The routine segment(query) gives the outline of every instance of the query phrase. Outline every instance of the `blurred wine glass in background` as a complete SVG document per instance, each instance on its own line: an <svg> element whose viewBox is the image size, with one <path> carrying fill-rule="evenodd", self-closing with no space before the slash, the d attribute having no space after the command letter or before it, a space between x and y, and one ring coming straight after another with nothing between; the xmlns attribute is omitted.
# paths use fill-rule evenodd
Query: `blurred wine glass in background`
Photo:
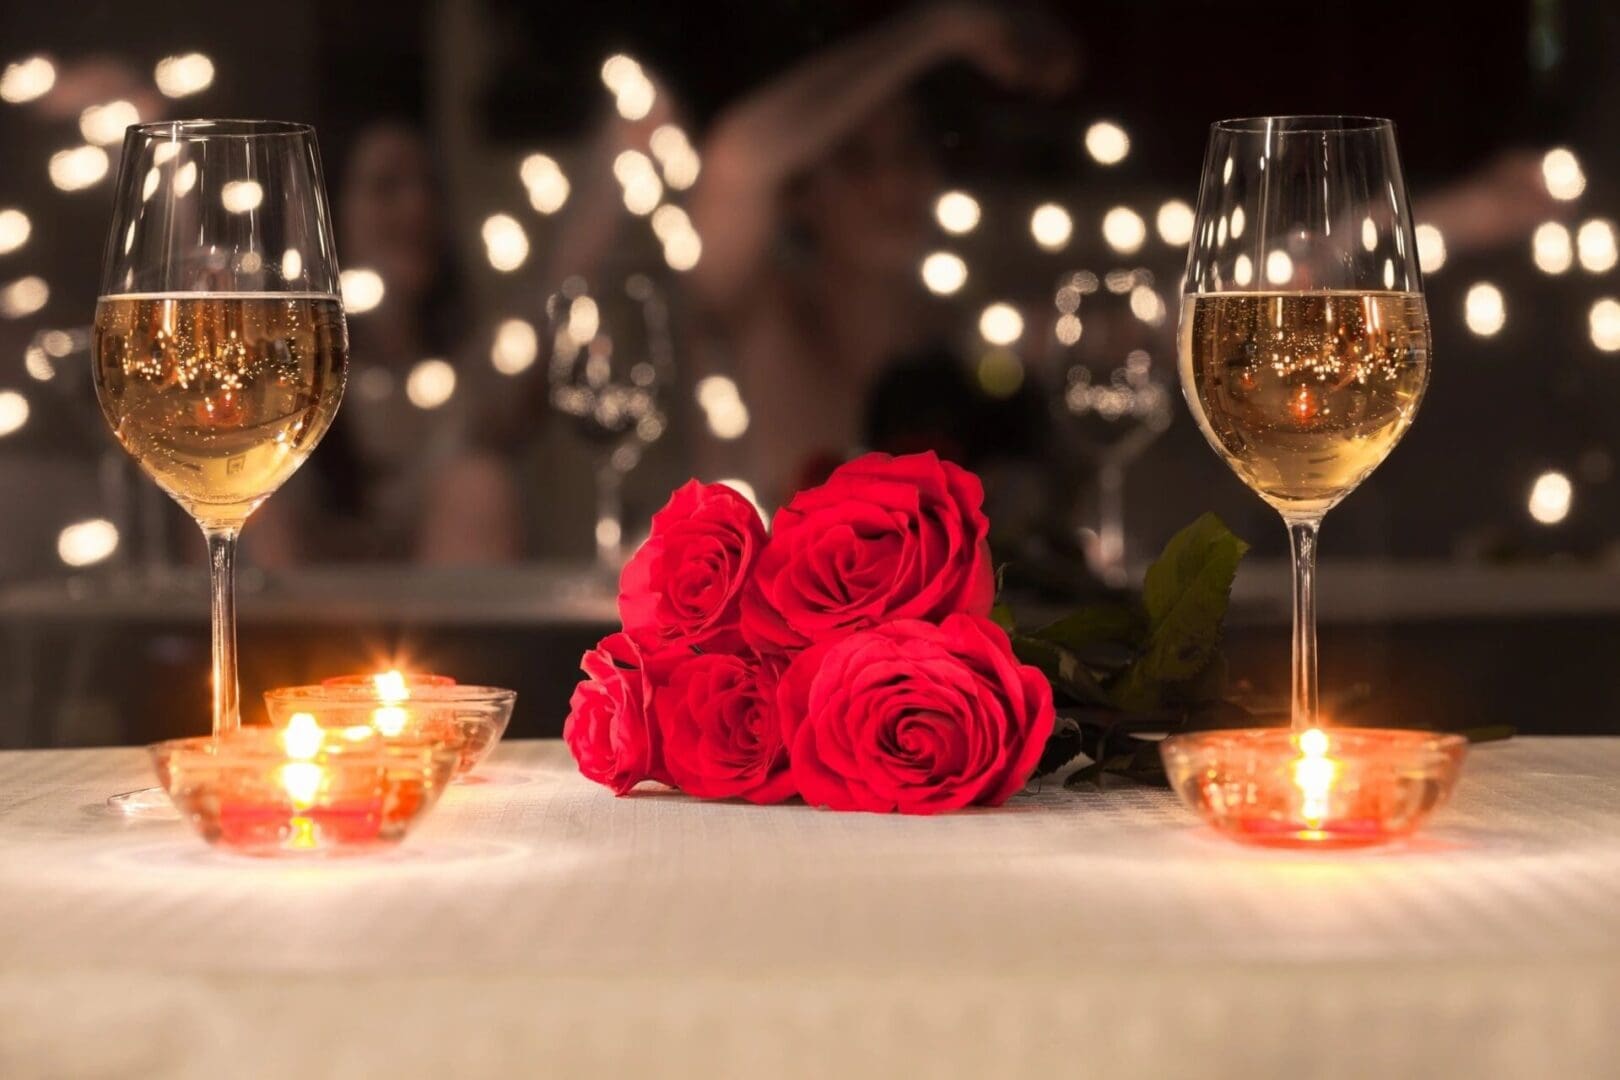
<svg viewBox="0 0 1620 1080"><path fill-rule="evenodd" d="M1058 314L1054 326L1060 375L1056 405L1061 430L1072 451L1094 469L1095 524L1083 530L1083 547L1092 570L1108 585L1123 586L1128 578L1124 507L1125 471L1169 425L1172 413L1170 388L1177 376L1166 304L1147 269L1114 269L1101 277L1084 269L1060 278L1053 299Z"/></svg>
<svg viewBox="0 0 1620 1080"><path fill-rule="evenodd" d="M595 290L580 276L571 276L546 300L549 400L555 409L574 420L577 432L592 446L596 493L595 537L598 569L605 575L616 576L624 557L623 481L638 463L645 449L664 435L668 425L667 406L675 371L667 301L648 274L636 272L616 281L610 276Z"/></svg>

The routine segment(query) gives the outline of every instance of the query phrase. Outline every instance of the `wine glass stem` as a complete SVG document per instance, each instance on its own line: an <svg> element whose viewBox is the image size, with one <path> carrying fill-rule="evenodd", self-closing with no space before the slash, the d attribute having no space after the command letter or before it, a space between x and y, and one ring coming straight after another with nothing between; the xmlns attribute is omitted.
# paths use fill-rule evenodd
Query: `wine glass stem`
<svg viewBox="0 0 1620 1080"><path fill-rule="evenodd" d="M622 496L623 474L609 461L605 461L597 467L596 483L597 517L595 532L598 566L616 574L622 565L623 500Z"/></svg>
<svg viewBox="0 0 1620 1080"><path fill-rule="evenodd" d="M1099 513L1098 550L1101 574L1107 584L1118 587L1126 583L1127 575L1125 553L1124 503L1124 468L1117 463L1109 461L1098 469L1098 497Z"/></svg>
<svg viewBox="0 0 1620 1080"><path fill-rule="evenodd" d="M234 732L240 725L234 586L234 565L239 528L235 526L214 526L204 524L203 528L209 550L211 597L211 635L213 732L217 736Z"/></svg>
<svg viewBox="0 0 1620 1080"><path fill-rule="evenodd" d="M1321 517L1300 518L1284 517L1289 531L1293 570L1292 686L1291 705L1291 723L1294 731L1304 731L1317 726L1319 709L1315 585L1318 534Z"/></svg>

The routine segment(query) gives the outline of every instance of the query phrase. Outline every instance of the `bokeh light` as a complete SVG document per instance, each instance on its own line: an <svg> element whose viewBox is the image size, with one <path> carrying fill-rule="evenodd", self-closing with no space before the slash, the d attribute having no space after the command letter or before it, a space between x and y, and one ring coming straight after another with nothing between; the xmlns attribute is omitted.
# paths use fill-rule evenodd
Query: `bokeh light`
<svg viewBox="0 0 1620 1080"><path fill-rule="evenodd" d="M30 219L23 211L13 208L0 209L0 255L10 254L25 245L29 238L32 227Z"/></svg>
<svg viewBox="0 0 1620 1080"><path fill-rule="evenodd" d="M1532 519L1543 525L1557 525L1568 517L1572 505L1573 487L1568 476L1560 471L1550 470L1538 475L1532 485L1527 501L1527 510Z"/></svg>
<svg viewBox="0 0 1620 1080"><path fill-rule="evenodd" d="M79 128L87 143L100 146L121 142L127 127L140 122L140 115L135 105L127 100L115 100L105 104L89 106L80 113Z"/></svg>
<svg viewBox="0 0 1620 1080"><path fill-rule="evenodd" d="M959 256L948 251L936 251L926 256L922 261L920 269L921 278L926 288L935 295L946 296L954 294L964 286L968 275L967 263Z"/></svg>
<svg viewBox="0 0 1620 1080"><path fill-rule="evenodd" d="M29 316L44 308L49 299L50 290L44 279L36 275L29 275L18 279L0 288L0 316L14 319Z"/></svg>
<svg viewBox="0 0 1620 1080"><path fill-rule="evenodd" d="M86 145L56 152L49 160L48 170L51 181L58 189L67 192L79 191L93 186L106 176L109 168L108 154L98 146Z"/></svg>
<svg viewBox="0 0 1620 1080"><path fill-rule="evenodd" d="M1088 154L1099 164L1110 166L1122 162L1129 153L1130 142L1127 132L1120 124L1108 120L1101 120L1090 125L1085 132L1084 143Z"/></svg>
<svg viewBox="0 0 1620 1080"><path fill-rule="evenodd" d="M1613 352L1620 351L1620 302L1613 298L1605 297L1595 301L1589 311L1589 333L1594 346L1605 352Z"/></svg>
<svg viewBox="0 0 1620 1080"><path fill-rule="evenodd" d="M1156 327L1162 325L1167 313L1164 301L1150 285L1139 284L1132 288L1129 297L1129 305L1133 315L1146 324Z"/></svg>
<svg viewBox="0 0 1620 1080"><path fill-rule="evenodd" d="M1276 285L1285 284L1292 280L1294 272L1294 266L1292 258L1284 251L1280 249L1274 249L1266 256L1265 269L1266 280L1271 284Z"/></svg>
<svg viewBox="0 0 1620 1080"><path fill-rule="evenodd" d="M1068 244L1073 230L1073 223L1071 215L1061 207L1051 202L1039 206L1032 212L1030 223L1031 234L1038 245L1043 249L1049 251L1059 251Z"/></svg>
<svg viewBox="0 0 1620 1080"><path fill-rule="evenodd" d="M258 182L251 180L232 180L222 185L220 192L222 206L230 213L246 213L258 208L263 201L263 188Z"/></svg>
<svg viewBox="0 0 1620 1080"><path fill-rule="evenodd" d="M1111 249L1121 254L1133 254L1141 248L1146 237L1146 226L1141 216L1126 206L1117 206L1107 211L1102 222L1102 236Z"/></svg>
<svg viewBox="0 0 1620 1080"><path fill-rule="evenodd" d="M413 406L426 410L436 409L449 401L454 394L457 380L454 368L442 359L434 358L421 361L412 367L406 379L406 396Z"/></svg>
<svg viewBox="0 0 1620 1080"><path fill-rule="evenodd" d="M349 315L363 314L376 308L382 301L386 292L383 280L376 271L365 268L353 268L341 271L340 287L345 313Z"/></svg>
<svg viewBox="0 0 1620 1080"><path fill-rule="evenodd" d="M22 429L28 421L30 408L27 398L18 391L9 390L0 390L0 437L8 436Z"/></svg>
<svg viewBox="0 0 1620 1080"><path fill-rule="evenodd" d="M1578 198L1585 190L1586 178L1578 159L1568 148L1559 147L1548 151L1542 159L1542 174L1548 192L1556 199L1566 201Z"/></svg>
<svg viewBox="0 0 1620 1080"><path fill-rule="evenodd" d="M1158 233L1162 241L1173 246L1183 246L1190 242L1193 234L1195 219L1193 208L1187 203L1178 199L1171 199L1162 204L1157 213L1155 222Z"/></svg>
<svg viewBox="0 0 1620 1080"><path fill-rule="evenodd" d="M1492 337L1504 327L1506 319L1505 300L1499 288L1490 282L1479 282L1470 287L1466 294L1464 310L1465 322L1470 331L1481 337Z"/></svg>
<svg viewBox="0 0 1620 1080"><path fill-rule="evenodd" d="M531 205L539 213L548 215L557 212L566 202L570 193L570 185L560 166L554 159L544 153L533 153L524 158L519 168L520 178L528 193Z"/></svg>
<svg viewBox="0 0 1620 1080"><path fill-rule="evenodd" d="M1432 274L1443 268L1447 255L1447 251L1443 234L1439 228L1430 224L1420 224L1415 227L1415 236L1420 268L1423 273Z"/></svg>
<svg viewBox="0 0 1620 1080"><path fill-rule="evenodd" d="M20 104L35 100L50 91L55 83L57 75L54 63L42 56L33 56L8 64L0 74L0 99L13 104Z"/></svg>
<svg viewBox="0 0 1620 1080"><path fill-rule="evenodd" d="M705 414L708 428L715 437L724 440L735 440L747 432L750 422L750 414L740 395L737 385L733 379L723 375L710 375L699 380L695 389L698 404Z"/></svg>
<svg viewBox="0 0 1620 1080"><path fill-rule="evenodd" d="M683 129L674 124L664 124L655 129L649 138L648 144L662 171L665 183L675 190L685 190L691 187L699 176L701 164L699 156L688 139Z"/></svg>
<svg viewBox="0 0 1620 1080"><path fill-rule="evenodd" d="M1576 250L1578 259L1583 269L1592 274L1605 273L1614 267L1620 256L1617 247L1614 227L1608 220L1592 219L1582 224L1576 235Z"/></svg>
<svg viewBox="0 0 1620 1080"><path fill-rule="evenodd" d="M162 58L154 68L154 82L161 93L170 98L178 98L197 93L208 88L215 78L215 67L210 58L203 53L194 52Z"/></svg>
<svg viewBox="0 0 1620 1080"><path fill-rule="evenodd" d="M1554 275L1564 273L1572 266L1574 258L1573 244L1570 232L1562 223L1549 221L1537 227L1532 236L1532 257L1536 267L1545 273Z"/></svg>
<svg viewBox="0 0 1620 1080"><path fill-rule="evenodd" d="M1024 319L1015 307L1005 302L995 302L984 308L978 322L978 329L985 341L993 345L1006 346L1013 344L1021 337L1024 329Z"/></svg>
<svg viewBox="0 0 1620 1080"><path fill-rule="evenodd" d="M959 191L950 191L940 195L935 204L935 217L941 228L952 235L964 235L972 231L980 221L981 209L977 200L967 193Z"/></svg>
<svg viewBox="0 0 1620 1080"><path fill-rule="evenodd" d="M533 325L524 319L510 318L501 322L497 327L491 351L491 362L496 371L506 375L517 375L531 367L538 354L538 335Z"/></svg>
<svg viewBox="0 0 1620 1080"><path fill-rule="evenodd" d="M1077 344L1081 339L1083 332L1083 324L1077 314L1069 313L1059 316L1054 326L1054 334L1058 342L1068 347Z"/></svg>
<svg viewBox="0 0 1620 1080"><path fill-rule="evenodd" d="M119 541L119 532L112 522L99 518L94 518L71 524L63 528L58 535L57 552L60 559L64 564L74 567L84 567L104 561L116 551Z"/></svg>
<svg viewBox="0 0 1620 1080"><path fill-rule="evenodd" d="M496 270L504 273L514 271L523 265L529 255L529 241L521 224L509 214L499 213L486 218L480 230L489 263Z"/></svg>

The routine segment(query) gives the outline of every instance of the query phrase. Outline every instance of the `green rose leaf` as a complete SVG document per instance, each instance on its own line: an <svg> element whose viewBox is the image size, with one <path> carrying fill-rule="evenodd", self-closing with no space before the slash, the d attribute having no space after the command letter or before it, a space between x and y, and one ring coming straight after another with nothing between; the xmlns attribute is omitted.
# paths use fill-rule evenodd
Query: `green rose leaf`
<svg viewBox="0 0 1620 1080"><path fill-rule="evenodd" d="M1156 708L1165 699L1167 685L1194 681L1216 654L1237 567L1249 547L1216 516L1208 512L1176 534L1146 573L1142 597L1148 625L1143 651L1115 685L1114 695L1119 706L1132 712Z"/></svg>

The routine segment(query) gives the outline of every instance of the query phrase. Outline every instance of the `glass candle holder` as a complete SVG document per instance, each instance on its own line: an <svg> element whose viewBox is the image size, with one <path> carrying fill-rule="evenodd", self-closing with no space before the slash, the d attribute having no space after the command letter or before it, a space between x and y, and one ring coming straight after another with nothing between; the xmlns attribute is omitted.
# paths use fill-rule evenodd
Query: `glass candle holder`
<svg viewBox="0 0 1620 1080"><path fill-rule="evenodd" d="M459 757L455 748L423 739L388 739L365 727L327 731L312 722L281 730L251 726L226 735L170 740L149 748L160 782L176 809L208 843L254 856L339 855L360 853L398 843L436 801L449 782Z"/></svg>
<svg viewBox="0 0 1620 1080"><path fill-rule="evenodd" d="M1279 728L1208 731L1175 736L1165 739L1160 751L1170 783L1183 801L1220 832L1242 842L1289 847L1347 847L1371 845L1408 835L1450 798L1466 754L1467 740L1461 736L1411 730L1323 727L1300 732Z"/></svg>
<svg viewBox="0 0 1620 1080"><path fill-rule="evenodd" d="M466 777L488 756L505 732L515 704L516 691L494 687L433 683L403 689L393 686L380 693L374 683L286 687L266 692L265 701L272 726L285 729L301 715L309 716L322 727L339 730L366 726L386 738L428 739L453 747L458 754L455 777Z"/></svg>

